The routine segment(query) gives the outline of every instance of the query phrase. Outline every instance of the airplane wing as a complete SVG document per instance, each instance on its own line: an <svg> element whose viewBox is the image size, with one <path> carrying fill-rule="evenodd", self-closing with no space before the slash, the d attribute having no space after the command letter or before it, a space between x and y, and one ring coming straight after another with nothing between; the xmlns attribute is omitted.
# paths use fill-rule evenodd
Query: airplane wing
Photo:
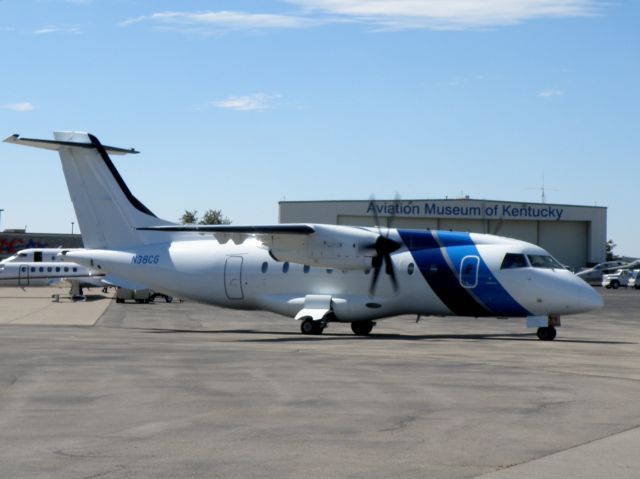
<svg viewBox="0 0 640 479"><path fill-rule="evenodd" d="M280 261L286 261L320 267L343 269L370 269L374 263L374 258L387 255L401 248L402 244L377 231L369 228L338 225L300 224L279 224L275 225L251 226L223 225L174 225L137 228L149 231L175 231L212 233L220 243L230 241L239 244L249 238L259 239L274 258Z"/></svg>

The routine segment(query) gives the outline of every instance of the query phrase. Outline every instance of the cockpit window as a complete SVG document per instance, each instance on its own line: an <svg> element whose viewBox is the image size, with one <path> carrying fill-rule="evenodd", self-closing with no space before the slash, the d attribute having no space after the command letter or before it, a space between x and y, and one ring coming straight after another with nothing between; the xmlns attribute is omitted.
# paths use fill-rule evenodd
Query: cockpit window
<svg viewBox="0 0 640 479"><path fill-rule="evenodd" d="M532 267L537 268L559 269L563 269L562 265L550 255L527 255Z"/></svg>
<svg viewBox="0 0 640 479"><path fill-rule="evenodd" d="M504 258L500 269L508 269L521 268L528 267L524 254L507 253Z"/></svg>

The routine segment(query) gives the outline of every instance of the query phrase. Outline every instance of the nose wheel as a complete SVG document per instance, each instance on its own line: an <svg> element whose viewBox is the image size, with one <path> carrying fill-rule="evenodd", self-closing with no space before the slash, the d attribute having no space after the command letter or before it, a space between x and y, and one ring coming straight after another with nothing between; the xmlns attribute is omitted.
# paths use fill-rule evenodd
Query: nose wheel
<svg viewBox="0 0 640 479"><path fill-rule="evenodd" d="M538 338L543 341L551 341L555 339L556 335L556 328L552 326L547 326L549 327L542 327L538 328L537 333Z"/></svg>
<svg viewBox="0 0 640 479"><path fill-rule="evenodd" d="M354 334L361 336L366 336L370 334L375 324L373 321L367 320L362 321L355 321L351 323L351 328Z"/></svg>

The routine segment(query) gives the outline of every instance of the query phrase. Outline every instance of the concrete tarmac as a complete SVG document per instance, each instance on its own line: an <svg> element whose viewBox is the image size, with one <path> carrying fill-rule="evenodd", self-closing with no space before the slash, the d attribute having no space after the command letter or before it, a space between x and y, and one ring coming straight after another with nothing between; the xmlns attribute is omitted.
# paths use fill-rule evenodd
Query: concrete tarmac
<svg viewBox="0 0 640 479"><path fill-rule="evenodd" d="M414 317L403 316L380 322L369 339L352 336L348 325L331 324L322 336L301 336L296 321L261 312L230 311L194 303L116 304L113 300L102 316L85 319L88 326L57 325L60 303L51 303L37 325L11 324L0 325L0 478L172 478L176 477L395 478L636 478L640 469L640 314L640 290L604 291L605 309L595 313L565 317L555 342L540 342L521 320L426 318L416 325ZM0 324L7 309L13 299L0 297Z"/></svg>

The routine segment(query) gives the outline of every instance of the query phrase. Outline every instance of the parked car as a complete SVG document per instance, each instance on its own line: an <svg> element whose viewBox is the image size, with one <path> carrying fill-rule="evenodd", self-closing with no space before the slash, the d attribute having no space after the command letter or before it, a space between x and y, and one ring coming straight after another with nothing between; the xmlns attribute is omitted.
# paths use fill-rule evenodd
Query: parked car
<svg viewBox="0 0 640 479"><path fill-rule="evenodd" d="M614 273L608 274L604 274L602 278L602 286L608 289L610 288L617 289L621 286L628 287L630 279L632 275L631 271L627 269L619 269Z"/></svg>
<svg viewBox="0 0 640 479"><path fill-rule="evenodd" d="M603 279L603 275L613 272L626 264L624 261L618 260L601 263L591 268L584 269L576 274L586 282L593 285L600 285Z"/></svg>
<svg viewBox="0 0 640 479"><path fill-rule="evenodd" d="M633 287L636 289L640 289L640 269L635 269L631 271L631 276L629 279L628 283L628 287Z"/></svg>

